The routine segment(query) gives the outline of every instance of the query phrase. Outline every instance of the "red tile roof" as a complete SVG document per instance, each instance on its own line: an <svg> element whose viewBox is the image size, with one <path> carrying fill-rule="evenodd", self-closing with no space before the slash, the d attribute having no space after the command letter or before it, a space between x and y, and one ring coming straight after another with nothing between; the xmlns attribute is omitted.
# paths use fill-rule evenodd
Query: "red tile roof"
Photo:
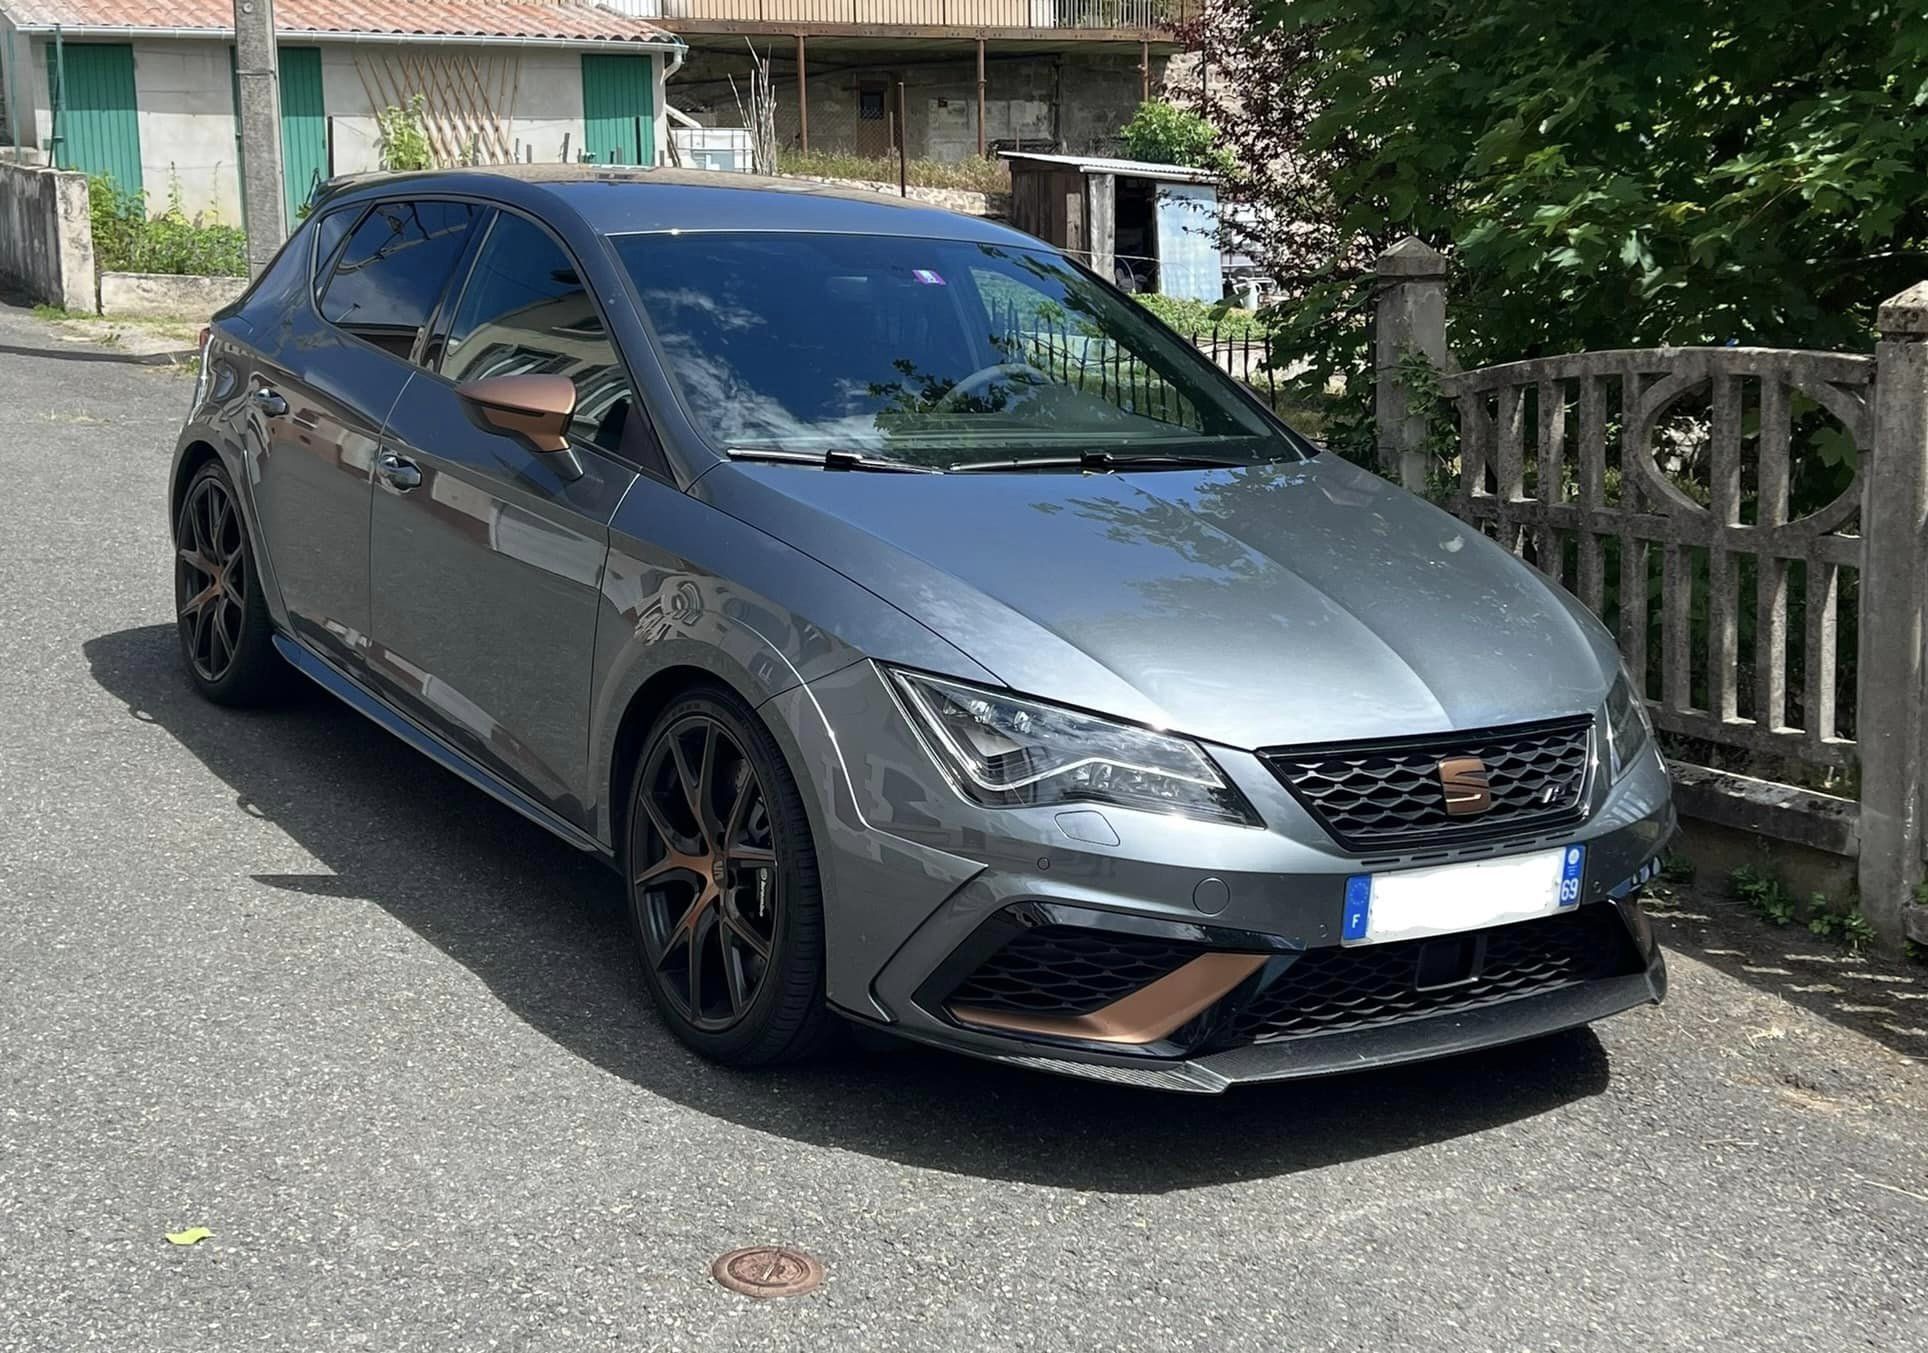
<svg viewBox="0 0 1928 1353"><path fill-rule="evenodd" d="M647 23L580 0L276 0L276 28L283 34L402 35L509 38L590 42L673 41L669 34ZM50 30L56 23L70 29L127 29L233 31L233 0L0 0L0 7L18 27L31 31Z"/></svg>

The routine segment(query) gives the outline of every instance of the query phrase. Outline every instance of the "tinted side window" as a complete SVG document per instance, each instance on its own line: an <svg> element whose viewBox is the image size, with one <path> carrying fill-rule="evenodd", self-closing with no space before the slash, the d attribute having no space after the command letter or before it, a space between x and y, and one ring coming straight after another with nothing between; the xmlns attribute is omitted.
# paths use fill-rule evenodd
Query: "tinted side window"
<svg viewBox="0 0 1928 1353"><path fill-rule="evenodd" d="M423 201L378 203L349 238L320 301L324 317L345 330L403 358L409 357L419 332L461 258L477 207L459 202Z"/></svg>
<svg viewBox="0 0 1928 1353"><path fill-rule="evenodd" d="M344 235L359 217L362 207L351 206L326 213L316 224L314 252L315 267L318 275L324 276Z"/></svg>
<svg viewBox="0 0 1928 1353"><path fill-rule="evenodd" d="M582 281L566 254L545 232L531 222L506 211L499 214L476 259L451 328L442 367L443 374L457 382L510 374L551 373L568 375L579 395L571 435L605 449L617 450L633 399L627 378Z"/></svg>

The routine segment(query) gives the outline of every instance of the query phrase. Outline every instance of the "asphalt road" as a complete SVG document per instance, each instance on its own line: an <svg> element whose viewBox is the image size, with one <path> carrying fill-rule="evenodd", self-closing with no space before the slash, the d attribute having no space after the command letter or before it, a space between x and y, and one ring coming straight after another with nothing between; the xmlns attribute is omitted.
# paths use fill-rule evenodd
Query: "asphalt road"
<svg viewBox="0 0 1928 1353"><path fill-rule="evenodd" d="M1193 1100L1036 1077L923 1051L861 1055L793 1074L735 1075L699 1063L668 1038L647 1008L623 934L615 880L317 694L273 713L236 715L197 702L176 667L162 486L187 379L157 368L85 360L20 310L0 310L0 1344L3 1348L1076 1349L1903 1349L1928 1344L1928 981L1921 970L1863 965L1713 908L1668 917L1674 997L1576 1035L1423 1067ZM830 1279L816 1295L760 1304L719 1289L707 1274L718 1252L759 1240L797 1244L824 1260ZM163 1237L191 1225L214 1233L191 1249Z"/></svg>

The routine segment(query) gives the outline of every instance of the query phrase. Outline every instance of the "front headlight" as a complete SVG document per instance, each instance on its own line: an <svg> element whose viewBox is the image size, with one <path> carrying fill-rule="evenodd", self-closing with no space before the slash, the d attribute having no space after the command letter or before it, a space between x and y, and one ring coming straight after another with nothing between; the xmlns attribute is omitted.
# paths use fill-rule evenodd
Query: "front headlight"
<svg viewBox="0 0 1928 1353"><path fill-rule="evenodd" d="M1036 806L1074 802L1107 803L1249 825L1259 821L1249 804L1198 745L1188 740L979 687L915 673L889 671L917 731L941 768L965 797L986 807Z"/></svg>
<svg viewBox="0 0 1928 1353"><path fill-rule="evenodd" d="M1606 729L1611 779L1617 781L1653 741L1653 729L1645 700L1637 696L1630 676L1624 665L1609 694L1606 707Z"/></svg>

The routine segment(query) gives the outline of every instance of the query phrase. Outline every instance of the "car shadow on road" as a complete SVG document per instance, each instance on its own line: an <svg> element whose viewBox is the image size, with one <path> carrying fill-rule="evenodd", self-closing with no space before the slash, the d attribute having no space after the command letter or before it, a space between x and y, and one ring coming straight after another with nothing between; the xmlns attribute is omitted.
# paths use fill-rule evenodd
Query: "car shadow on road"
<svg viewBox="0 0 1928 1353"><path fill-rule="evenodd" d="M160 726L233 790L240 809L275 824L326 867L316 874L254 876L260 883L317 899L367 899L476 975L504 1005L567 1052L697 1111L788 1138L962 1174L1123 1193L1157 1192L1289 1173L1411 1148L1533 1116L1605 1090L1609 1069L1602 1044L1586 1030L1416 1066L1282 1085L1241 1088L1219 1098L1179 1096L1044 1076L914 1046L891 1052L855 1052L800 1069L737 1074L702 1062L668 1035L649 1007L626 928L621 884L613 874L428 761L315 688L297 689L285 705L263 712L226 711L201 701L180 671L173 627L151 626L104 635L83 645L94 678L137 719Z"/></svg>

